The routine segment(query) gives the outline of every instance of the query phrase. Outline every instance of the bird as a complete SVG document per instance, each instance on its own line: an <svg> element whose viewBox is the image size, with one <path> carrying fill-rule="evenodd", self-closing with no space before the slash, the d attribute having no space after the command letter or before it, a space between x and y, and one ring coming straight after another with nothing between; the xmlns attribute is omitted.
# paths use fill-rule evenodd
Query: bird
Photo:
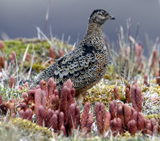
<svg viewBox="0 0 160 141"><path fill-rule="evenodd" d="M74 48L71 52L67 53L59 59L45 70L39 74L39 75L31 87L32 88L39 84L42 79L46 81L48 81L52 76L57 85L57 88L60 92L64 82L66 82L69 78L73 83L75 91L76 89L76 93L75 97L80 97L80 99L86 95L88 89L92 87L102 79L106 72L109 63L107 47L106 48L105 44L102 31L102 27L105 22L110 19L110 20L114 20L115 18L103 9L97 9L92 12L92 13L89 18L88 28L84 37L77 47Z"/></svg>

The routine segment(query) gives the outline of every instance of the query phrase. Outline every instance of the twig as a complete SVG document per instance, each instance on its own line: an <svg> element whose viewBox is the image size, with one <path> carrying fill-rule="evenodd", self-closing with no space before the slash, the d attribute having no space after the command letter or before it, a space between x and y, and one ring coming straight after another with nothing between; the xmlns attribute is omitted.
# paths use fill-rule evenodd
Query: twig
<svg viewBox="0 0 160 141"><path fill-rule="evenodd" d="M34 60L35 51L33 51L32 59L30 68L29 73L27 79L31 78L30 77L31 72Z"/></svg>

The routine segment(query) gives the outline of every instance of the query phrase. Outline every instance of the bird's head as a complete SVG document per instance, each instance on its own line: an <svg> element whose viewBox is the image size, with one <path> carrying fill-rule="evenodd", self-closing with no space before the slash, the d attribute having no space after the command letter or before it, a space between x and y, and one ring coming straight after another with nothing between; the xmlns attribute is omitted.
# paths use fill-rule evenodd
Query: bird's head
<svg viewBox="0 0 160 141"><path fill-rule="evenodd" d="M109 20L114 20L115 18L113 16L109 15L109 13L104 10L100 9L96 9L98 10L94 10L91 15L89 19L90 24L92 22L97 24L102 25L104 24L106 20L111 19Z"/></svg>

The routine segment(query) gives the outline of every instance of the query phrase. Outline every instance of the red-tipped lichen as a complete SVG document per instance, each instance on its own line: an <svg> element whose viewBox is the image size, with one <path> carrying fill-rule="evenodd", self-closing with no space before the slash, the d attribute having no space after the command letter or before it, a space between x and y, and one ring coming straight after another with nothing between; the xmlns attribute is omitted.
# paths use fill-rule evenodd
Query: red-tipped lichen
<svg viewBox="0 0 160 141"><path fill-rule="evenodd" d="M111 119L114 119L116 116L116 100L112 100L114 101L111 101L109 107L109 111L111 114Z"/></svg>
<svg viewBox="0 0 160 141"><path fill-rule="evenodd" d="M105 112L105 108L103 103L98 103L100 102L96 103L95 107L96 121L97 127L100 134L102 134L104 131L104 124Z"/></svg>
<svg viewBox="0 0 160 141"><path fill-rule="evenodd" d="M49 98L52 94L53 96L54 91L56 88L56 81L55 83L53 77L51 77L48 81L48 96Z"/></svg>
<svg viewBox="0 0 160 141"><path fill-rule="evenodd" d="M120 118L114 118L112 121L111 119L110 126L113 133L113 136L116 136L119 132L120 134L123 133L122 124L122 123Z"/></svg>
<svg viewBox="0 0 160 141"><path fill-rule="evenodd" d="M132 119L132 120L129 121L128 124L127 128L131 135L135 135L135 134L137 131L137 125L136 121Z"/></svg>
<svg viewBox="0 0 160 141"><path fill-rule="evenodd" d="M138 112L133 108L131 108L131 119L135 120L137 124L137 122L138 118L137 120Z"/></svg>
<svg viewBox="0 0 160 141"><path fill-rule="evenodd" d="M52 126L54 130L54 132L57 132L58 128L58 117L56 113L54 115L53 113L52 120L53 118L52 125ZM53 123L53 121L54 121L54 122Z"/></svg>
<svg viewBox="0 0 160 141"><path fill-rule="evenodd" d="M66 136L67 135L66 130L64 124L62 127L61 125L60 131L61 131L64 133L62 134Z"/></svg>
<svg viewBox="0 0 160 141"><path fill-rule="evenodd" d="M52 119L53 111L50 109L48 109L46 113L45 124L46 127L50 128L52 125L52 121L53 123Z"/></svg>
<svg viewBox="0 0 160 141"><path fill-rule="evenodd" d="M130 103L131 101L131 96L130 89L128 88L126 88L125 96L126 98L126 103Z"/></svg>
<svg viewBox="0 0 160 141"><path fill-rule="evenodd" d="M141 89L137 86L133 85L131 89L131 99L132 105L135 110L139 112L141 112L142 108L142 104L143 100L141 92Z"/></svg>
<svg viewBox="0 0 160 141"><path fill-rule="evenodd" d="M85 103L82 114L81 119L81 130L84 130L85 129L88 117L90 108L90 103L88 102L86 103Z"/></svg>
<svg viewBox="0 0 160 141"><path fill-rule="evenodd" d="M128 104L124 104L123 108L124 106L124 123L127 128L128 123L131 119L131 109L129 105Z"/></svg>
<svg viewBox="0 0 160 141"><path fill-rule="evenodd" d="M4 45L3 41L0 41L0 50L4 50Z"/></svg>
<svg viewBox="0 0 160 141"><path fill-rule="evenodd" d="M159 77L160 75L160 57L159 59L159 63L158 61L159 67Z"/></svg>
<svg viewBox="0 0 160 141"><path fill-rule="evenodd" d="M63 50L60 50L59 53L59 57L62 57L64 54Z"/></svg>
<svg viewBox="0 0 160 141"><path fill-rule="evenodd" d="M40 81L40 86L41 90L45 91L46 96L48 99L48 86L47 82L46 82L43 80Z"/></svg>
<svg viewBox="0 0 160 141"><path fill-rule="evenodd" d="M5 57L4 56L0 56L0 68L4 68L5 66Z"/></svg>
<svg viewBox="0 0 160 141"><path fill-rule="evenodd" d="M45 120L45 110L43 106L41 104L40 106L39 104L38 109L36 116L37 124L41 126L43 126L43 124ZM55 121L54 120L54 122L55 122Z"/></svg>
<svg viewBox="0 0 160 141"><path fill-rule="evenodd" d="M158 70L156 73L156 82L159 86L160 84L160 76Z"/></svg>
<svg viewBox="0 0 160 141"><path fill-rule="evenodd" d="M142 113L140 112L138 112L137 119L137 128L138 130L142 130L144 127L144 118Z"/></svg>
<svg viewBox="0 0 160 141"><path fill-rule="evenodd" d="M90 107L90 103L88 102L86 103L85 103L82 114L81 119L81 132L82 132L86 133L91 131L91 127L93 122L93 114L91 113L89 114Z"/></svg>
<svg viewBox="0 0 160 141"><path fill-rule="evenodd" d="M27 109L25 112L25 118L28 120L32 121L33 111L31 109Z"/></svg>
<svg viewBox="0 0 160 141"><path fill-rule="evenodd" d="M25 119L25 112L22 110L19 111L19 116L23 119Z"/></svg>
<svg viewBox="0 0 160 141"><path fill-rule="evenodd" d="M159 126L155 125L153 127L153 134L156 136L158 132L158 127Z"/></svg>
<svg viewBox="0 0 160 141"><path fill-rule="evenodd" d="M26 61L29 62L31 61L31 57L29 53L27 53L26 56Z"/></svg>
<svg viewBox="0 0 160 141"><path fill-rule="evenodd" d="M9 87L11 88L15 88L15 79L13 75L10 79L10 82Z"/></svg>
<svg viewBox="0 0 160 141"><path fill-rule="evenodd" d="M59 131L63 125L64 127L64 114L65 113L61 112L60 111L58 120L59 126Z"/></svg>
<svg viewBox="0 0 160 141"><path fill-rule="evenodd" d="M25 111L27 108L27 104L25 102L21 102L23 103L20 103L20 109Z"/></svg>
<svg viewBox="0 0 160 141"><path fill-rule="evenodd" d="M68 90L67 86L64 86L61 91L61 95L60 104L60 112L61 110L64 114L65 120L65 124L67 122L68 124L68 104L67 97L69 92L69 88Z"/></svg>
<svg viewBox="0 0 160 141"><path fill-rule="evenodd" d="M106 112L105 115L104 119L104 123L103 128L104 126L104 131L108 131L110 127L111 116L110 112Z"/></svg>
<svg viewBox="0 0 160 141"><path fill-rule="evenodd" d="M142 104L143 100L141 90L138 86L136 89L136 96L135 94L136 98L136 104L138 109L136 110L139 112L143 111L142 110Z"/></svg>
<svg viewBox="0 0 160 141"><path fill-rule="evenodd" d="M136 63L137 61L137 66L139 66L140 62L141 64L142 56L142 45L140 44L136 44L135 47L135 53L137 58Z"/></svg>
<svg viewBox="0 0 160 141"><path fill-rule="evenodd" d="M157 125L156 120L155 118L151 118L150 120L151 126L151 130L153 133L153 127Z"/></svg>
<svg viewBox="0 0 160 141"><path fill-rule="evenodd" d="M150 85L148 82L148 75L146 73L144 76L144 84L149 87Z"/></svg>
<svg viewBox="0 0 160 141"><path fill-rule="evenodd" d="M22 93L23 102L28 103L28 94L25 92Z"/></svg>
<svg viewBox="0 0 160 141"><path fill-rule="evenodd" d="M158 125L158 132L160 135L160 118L159 116Z"/></svg>
<svg viewBox="0 0 160 141"><path fill-rule="evenodd" d="M0 106L3 102L3 99L1 93L0 94Z"/></svg>
<svg viewBox="0 0 160 141"><path fill-rule="evenodd" d="M93 118L93 114L91 112L88 117L88 118L85 128L86 128L86 132L91 132L91 127L94 121ZM83 130L82 131L83 133Z"/></svg>
<svg viewBox="0 0 160 141"><path fill-rule="evenodd" d="M32 103L33 102L35 101L35 90L29 90L28 93L28 102Z"/></svg>
<svg viewBox="0 0 160 141"><path fill-rule="evenodd" d="M38 115L39 106L42 105L42 100L41 102L42 96L41 94L42 90L40 89L39 89L35 90L34 100L35 102L35 114ZM43 108L44 108L44 107L43 106Z"/></svg>
<svg viewBox="0 0 160 141"><path fill-rule="evenodd" d="M49 50L49 57L53 59L55 59L53 47L50 47Z"/></svg>
<svg viewBox="0 0 160 141"><path fill-rule="evenodd" d="M50 101L50 108L53 110L57 110L59 107L59 96L54 94L52 96L51 94Z"/></svg>
<svg viewBox="0 0 160 141"><path fill-rule="evenodd" d="M157 50L153 51L152 62L151 66L150 67L150 72L152 69L155 73L155 67L157 59L157 51L155 51Z"/></svg>
<svg viewBox="0 0 160 141"><path fill-rule="evenodd" d="M119 91L117 86L115 86L114 89L114 95L115 99L119 99L120 101L120 96Z"/></svg>
<svg viewBox="0 0 160 141"><path fill-rule="evenodd" d="M10 112L10 117L14 112L15 114L15 101L11 99L10 101L6 103L6 107L8 108Z"/></svg>
<svg viewBox="0 0 160 141"><path fill-rule="evenodd" d="M160 58L158 63L159 65L159 69L156 73L156 81L159 86L160 86Z"/></svg>
<svg viewBox="0 0 160 141"><path fill-rule="evenodd" d="M74 128L76 129L77 128L76 121L76 116L75 118L76 114L76 104L71 104L69 108L68 115L68 126L70 131L73 127Z"/></svg>
<svg viewBox="0 0 160 141"><path fill-rule="evenodd" d="M151 126L151 124L149 120L145 119L144 120L144 126L143 133L146 134L152 135Z"/></svg>
<svg viewBox="0 0 160 141"><path fill-rule="evenodd" d="M13 52L9 55L9 60L11 63L15 63L16 61L16 55L15 51L11 51Z"/></svg>
<svg viewBox="0 0 160 141"><path fill-rule="evenodd" d="M122 104L118 104L117 109L117 117L121 119L123 126L124 124L124 108Z"/></svg>

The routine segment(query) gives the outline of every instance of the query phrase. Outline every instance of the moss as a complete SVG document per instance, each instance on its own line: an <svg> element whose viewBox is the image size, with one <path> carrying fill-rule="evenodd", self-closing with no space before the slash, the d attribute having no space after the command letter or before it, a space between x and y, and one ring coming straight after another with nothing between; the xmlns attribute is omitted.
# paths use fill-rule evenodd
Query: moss
<svg viewBox="0 0 160 141"><path fill-rule="evenodd" d="M12 123L19 128L22 128L20 129L25 130L25 132L29 134L31 133L38 134L42 134L40 135L44 137L45 135L48 139L49 138L53 137L52 133L48 128L44 128L36 124L31 122L31 121L24 119L24 120L20 118L14 118L13 120L12 118Z"/></svg>
<svg viewBox="0 0 160 141"><path fill-rule="evenodd" d="M38 140L43 141L54 140L56 139L52 136L55 135L47 128L39 126L38 125L27 120L23 120L20 118L13 118L15 119L11 119L9 122L5 123L0 122L0 140L2 141L6 141L13 140L11 141L24 140Z"/></svg>
<svg viewBox="0 0 160 141"><path fill-rule="evenodd" d="M87 91L87 95L85 97L84 102L88 101L89 102L93 103L97 101L97 102L101 102L107 103L110 101L111 101L113 94L114 85L106 85L102 84L102 82L98 84L93 87L89 90Z"/></svg>
<svg viewBox="0 0 160 141"><path fill-rule="evenodd" d="M15 99L13 100L18 101L17 97L18 98L21 97L21 96L23 92L27 92L28 90L28 88L23 88L22 90L9 88L0 86L0 92L2 96L3 100L4 101L8 101L10 99Z"/></svg>
<svg viewBox="0 0 160 141"><path fill-rule="evenodd" d="M14 51L15 51L17 58L20 59L22 58L26 49L28 45L30 46L28 51L31 55L33 52L34 49L35 51L35 56L41 56L44 51L45 50L48 56L49 52L48 54L49 50L50 45L51 46L46 40L39 41L41 40L35 39L16 39L14 40L10 40L4 41L4 54L5 52L7 59L13 50ZM53 42L53 44L56 44L56 48L59 50L60 48L69 50L74 47L71 45L67 45L66 43L62 43L60 40L56 39L54 39Z"/></svg>
<svg viewBox="0 0 160 141"><path fill-rule="evenodd" d="M39 73L41 71L45 70L47 67L44 66L40 63L33 63L32 68L34 70ZM25 67L31 68L30 67L31 64L27 62L25 62L24 64L24 68Z"/></svg>
<svg viewBox="0 0 160 141"><path fill-rule="evenodd" d="M158 122L160 115L160 114L152 114L150 115L146 115L144 116L145 118L150 120L151 118L155 118L157 121Z"/></svg>
<svg viewBox="0 0 160 141"><path fill-rule="evenodd" d="M114 93L113 93L115 85L109 85L103 84L102 80L101 82L97 84L89 90L87 91L87 95L85 97L84 102L89 102L93 103L97 101L100 102L104 102L102 103L108 104L111 100L115 99L114 97ZM120 100L124 102L125 102L125 91L123 90L123 86L121 85L122 86L118 86L118 88L120 96Z"/></svg>

